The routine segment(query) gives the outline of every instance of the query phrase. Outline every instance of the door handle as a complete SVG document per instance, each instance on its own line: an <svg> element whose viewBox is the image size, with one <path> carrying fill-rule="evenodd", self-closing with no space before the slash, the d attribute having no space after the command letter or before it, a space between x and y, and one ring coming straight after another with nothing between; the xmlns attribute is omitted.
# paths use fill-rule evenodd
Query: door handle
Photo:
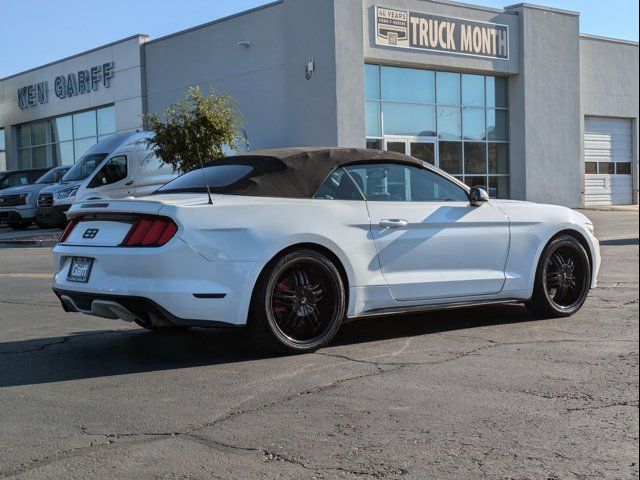
<svg viewBox="0 0 640 480"><path fill-rule="evenodd" d="M126 186L130 186L134 184L135 183L132 179L131 181L125 183L124 185Z"/></svg>
<svg viewBox="0 0 640 480"><path fill-rule="evenodd" d="M401 219L383 219L379 221L379 226L383 228L402 228L406 227L408 224L407 220Z"/></svg>

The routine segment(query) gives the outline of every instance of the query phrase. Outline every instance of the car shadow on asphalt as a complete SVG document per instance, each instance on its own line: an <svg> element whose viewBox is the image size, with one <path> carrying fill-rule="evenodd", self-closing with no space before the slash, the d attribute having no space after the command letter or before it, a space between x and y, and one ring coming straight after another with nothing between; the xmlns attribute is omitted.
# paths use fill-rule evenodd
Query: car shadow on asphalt
<svg viewBox="0 0 640 480"><path fill-rule="evenodd" d="M259 352L243 329L212 329L194 328L187 332L176 334L153 333L140 329L106 330L77 332L68 336L42 338L0 343L0 387L27 385L176 369L274 359L273 355ZM362 319L344 324L331 346L357 345L364 343L488 326L494 326L536 320L521 304L487 306L399 316L391 316Z"/></svg>

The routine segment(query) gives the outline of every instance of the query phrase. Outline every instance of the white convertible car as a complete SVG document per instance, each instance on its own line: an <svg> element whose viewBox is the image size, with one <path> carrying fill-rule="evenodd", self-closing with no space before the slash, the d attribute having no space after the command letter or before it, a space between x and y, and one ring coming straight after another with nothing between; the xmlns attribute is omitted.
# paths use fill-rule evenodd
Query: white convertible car
<svg viewBox="0 0 640 480"><path fill-rule="evenodd" d="M195 326L247 326L261 344L285 352L309 352L330 343L344 319L497 302L524 302L534 313L545 316L568 316L582 307L590 288L594 287L601 258L591 222L583 215L568 208L524 202L490 200L483 189L468 187L441 171L414 158L392 152L339 148L261 150L217 160L175 179L150 196L137 199L91 201L73 205L68 214L70 222L54 252L56 273L52 285L65 310L133 322L152 330L177 330Z"/></svg>

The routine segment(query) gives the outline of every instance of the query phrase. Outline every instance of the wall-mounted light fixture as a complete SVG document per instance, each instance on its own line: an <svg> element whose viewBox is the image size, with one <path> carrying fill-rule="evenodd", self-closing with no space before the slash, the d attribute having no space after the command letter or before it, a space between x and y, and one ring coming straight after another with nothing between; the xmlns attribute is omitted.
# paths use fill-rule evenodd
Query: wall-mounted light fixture
<svg viewBox="0 0 640 480"><path fill-rule="evenodd" d="M306 65L305 70L305 76L307 80L311 79L314 73L315 69L315 63L312 57L310 57Z"/></svg>
<svg viewBox="0 0 640 480"><path fill-rule="evenodd" d="M251 42L249 41L241 41L236 43L237 46L241 46L247 48L249 48L251 46Z"/></svg>

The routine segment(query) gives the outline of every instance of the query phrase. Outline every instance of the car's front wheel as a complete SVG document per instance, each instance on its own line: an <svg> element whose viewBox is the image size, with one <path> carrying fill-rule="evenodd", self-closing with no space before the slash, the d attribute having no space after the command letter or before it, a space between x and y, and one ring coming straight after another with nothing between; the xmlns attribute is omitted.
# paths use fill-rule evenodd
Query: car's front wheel
<svg viewBox="0 0 640 480"><path fill-rule="evenodd" d="M534 313L547 317L565 317L573 314L581 308L587 297L591 282L591 270L589 258L583 246L575 237L568 235L561 235L551 240L544 250L539 261L535 278L534 291L531 301L527 303L527 307Z"/></svg>
<svg viewBox="0 0 640 480"><path fill-rule="evenodd" d="M328 344L336 334L342 322L346 308L345 286L339 271L332 261L317 251L302 249L287 254L278 259L266 268L259 278L254 291L248 323L249 330L256 341L262 346L270 350L282 353L302 353L314 351Z"/></svg>
<svg viewBox="0 0 640 480"><path fill-rule="evenodd" d="M33 222L30 220L25 220L21 221L11 222L8 223L9 227L15 230L24 230L28 228L31 224Z"/></svg>

